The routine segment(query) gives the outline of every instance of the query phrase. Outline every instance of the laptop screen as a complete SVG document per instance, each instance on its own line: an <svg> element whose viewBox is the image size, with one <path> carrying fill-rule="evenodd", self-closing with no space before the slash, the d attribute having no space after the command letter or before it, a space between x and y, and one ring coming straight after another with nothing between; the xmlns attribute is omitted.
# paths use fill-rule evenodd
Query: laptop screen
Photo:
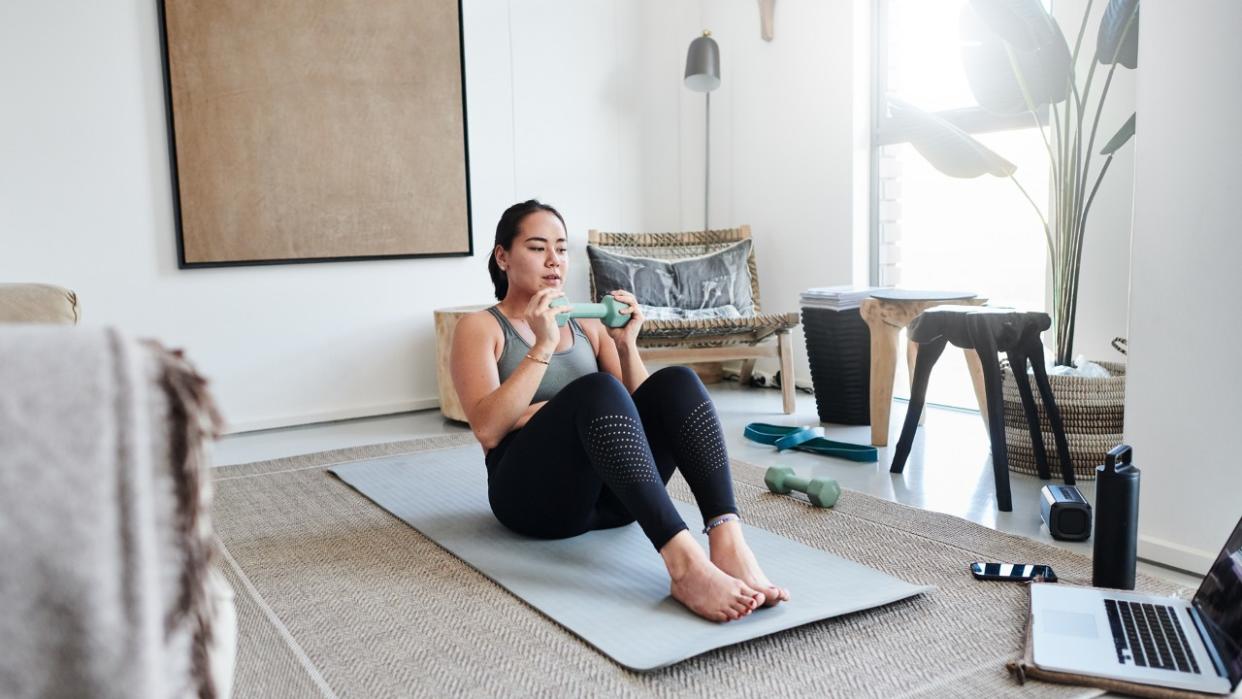
<svg viewBox="0 0 1242 699"><path fill-rule="evenodd" d="M1232 686L1236 688L1242 676L1242 520L1240 520L1204 579L1193 600L1205 623L1224 664Z"/></svg>

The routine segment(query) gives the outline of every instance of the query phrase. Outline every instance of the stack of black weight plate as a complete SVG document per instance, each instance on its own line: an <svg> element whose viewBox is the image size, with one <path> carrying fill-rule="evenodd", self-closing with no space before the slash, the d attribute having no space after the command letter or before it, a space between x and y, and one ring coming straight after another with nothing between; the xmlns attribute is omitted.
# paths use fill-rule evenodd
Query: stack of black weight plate
<svg viewBox="0 0 1242 699"><path fill-rule="evenodd" d="M870 336L868 327L861 318L859 309L835 310L824 308L802 307L802 321L818 414L821 422L851 425L869 425L870 371Z"/></svg>

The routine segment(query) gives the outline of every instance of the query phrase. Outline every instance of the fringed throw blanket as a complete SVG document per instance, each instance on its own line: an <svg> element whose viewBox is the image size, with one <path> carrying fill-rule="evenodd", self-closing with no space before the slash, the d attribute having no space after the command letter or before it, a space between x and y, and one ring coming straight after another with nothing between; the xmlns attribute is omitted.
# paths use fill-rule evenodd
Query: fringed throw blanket
<svg viewBox="0 0 1242 699"><path fill-rule="evenodd" d="M0 696L17 698L53 696L130 697L217 696L210 670L212 600L207 585L212 546L207 508L210 495L200 459L202 439L217 430L218 418L200 379L178 354L127 339L113 330L12 325L0 327Z"/></svg>

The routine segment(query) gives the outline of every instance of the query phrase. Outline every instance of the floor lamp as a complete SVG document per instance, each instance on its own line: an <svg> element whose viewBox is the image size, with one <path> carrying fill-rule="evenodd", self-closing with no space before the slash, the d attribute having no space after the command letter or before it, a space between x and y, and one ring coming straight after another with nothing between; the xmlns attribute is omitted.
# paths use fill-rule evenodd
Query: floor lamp
<svg viewBox="0 0 1242 699"><path fill-rule="evenodd" d="M710 31L705 30L702 35L693 40L688 48L684 78L685 86L693 91L705 93L706 100L705 119L704 218L704 231L709 230L708 217L710 170L710 93L721 85L720 70L720 56L718 44L711 36Z"/></svg>

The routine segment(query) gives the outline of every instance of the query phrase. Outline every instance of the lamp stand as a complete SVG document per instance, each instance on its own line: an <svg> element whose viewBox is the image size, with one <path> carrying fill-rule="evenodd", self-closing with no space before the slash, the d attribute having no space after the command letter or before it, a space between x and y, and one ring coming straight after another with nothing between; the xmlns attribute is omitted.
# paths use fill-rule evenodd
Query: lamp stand
<svg viewBox="0 0 1242 699"><path fill-rule="evenodd" d="M704 232L709 230L709 203L710 179L710 92L706 92L705 127L705 162L704 213Z"/></svg>

